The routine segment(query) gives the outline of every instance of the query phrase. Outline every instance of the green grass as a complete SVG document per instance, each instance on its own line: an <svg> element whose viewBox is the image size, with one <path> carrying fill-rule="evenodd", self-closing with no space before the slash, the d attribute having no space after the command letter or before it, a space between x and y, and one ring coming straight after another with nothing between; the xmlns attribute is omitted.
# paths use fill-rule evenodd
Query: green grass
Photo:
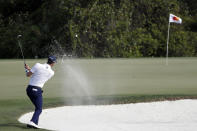
<svg viewBox="0 0 197 131"><path fill-rule="evenodd" d="M193 94L197 94L197 80L196 82L197 72L196 68L197 66L197 58L173 58L169 59L169 64L167 67L165 64L165 59L157 58L154 59L148 58L146 59L109 59L111 60L106 59L86 60L79 60L67 61L64 63L79 67L84 73L88 81L90 87L89 88L90 94L95 95L141 95L168 94L172 95L177 94L183 94L188 95ZM64 87L66 96L71 95L72 97L73 91L80 90L80 86L71 90L68 86ZM62 76L65 78L63 83L77 82L72 77L68 77ZM83 90L80 91L83 92Z"/></svg>
<svg viewBox="0 0 197 131"><path fill-rule="evenodd" d="M62 65L60 60L55 67L55 76L45 85L43 97L44 97L44 108L45 108L63 105L84 104L119 104L128 103L145 102L167 100L186 99L190 98L195 99L197 98L197 69L196 71L197 63L197 58L170 58L168 67L165 64L165 59L159 58L141 58L139 59L78 59L66 61ZM27 130L26 126L20 123L16 120L23 114L34 110L26 94L25 90L29 80L25 75L23 67L23 62L20 60L0 60L0 80L1 84L0 89L0 131L8 131L13 130L18 131ZM79 85L75 87L66 87L67 83L76 81L73 77L69 77L66 72L62 71L66 64L74 68L79 69L83 72L83 76L88 82L88 86L89 94L92 99L91 101L85 96L87 95ZM27 63L31 66L38 62L44 63L46 60L27 60ZM81 92L81 97L77 92Z"/></svg>

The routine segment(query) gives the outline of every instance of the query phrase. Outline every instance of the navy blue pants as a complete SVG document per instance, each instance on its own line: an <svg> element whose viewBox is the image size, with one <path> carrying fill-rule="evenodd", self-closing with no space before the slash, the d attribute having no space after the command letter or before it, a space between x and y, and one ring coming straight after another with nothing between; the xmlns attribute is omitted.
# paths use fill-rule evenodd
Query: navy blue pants
<svg viewBox="0 0 197 131"><path fill-rule="evenodd" d="M28 85L27 89L26 90L27 94L31 101L34 105L35 107L35 111L31 120L33 122L38 125L39 117L42 111L42 102L43 104L42 97L42 92L43 92L41 88L39 87Z"/></svg>

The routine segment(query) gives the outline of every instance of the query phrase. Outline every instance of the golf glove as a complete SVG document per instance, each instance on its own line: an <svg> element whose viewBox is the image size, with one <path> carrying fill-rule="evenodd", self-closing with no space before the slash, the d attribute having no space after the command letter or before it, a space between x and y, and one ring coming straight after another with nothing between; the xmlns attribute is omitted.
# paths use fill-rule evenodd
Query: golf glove
<svg viewBox="0 0 197 131"><path fill-rule="evenodd" d="M29 71L29 70L25 68L25 72L28 73Z"/></svg>

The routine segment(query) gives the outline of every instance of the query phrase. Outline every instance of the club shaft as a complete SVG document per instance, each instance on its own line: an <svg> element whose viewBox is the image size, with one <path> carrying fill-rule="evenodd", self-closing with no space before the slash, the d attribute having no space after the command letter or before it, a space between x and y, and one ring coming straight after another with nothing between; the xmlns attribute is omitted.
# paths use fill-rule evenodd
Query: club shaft
<svg viewBox="0 0 197 131"><path fill-rule="evenodd" d="M26 64L23 52L22 47L19 39L18 42L20 49L22 57L23 57L24 65L26 65Z"/></svg>

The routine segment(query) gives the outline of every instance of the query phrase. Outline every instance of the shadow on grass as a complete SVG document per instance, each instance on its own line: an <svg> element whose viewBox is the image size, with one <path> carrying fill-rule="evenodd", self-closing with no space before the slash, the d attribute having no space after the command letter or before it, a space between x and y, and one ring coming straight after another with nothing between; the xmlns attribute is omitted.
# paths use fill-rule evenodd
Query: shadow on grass
<svg viewBox="0 0 197 131"><path fill-rule="evenodd" d="M27 124L13 123L3 123L5 124L0 124L0 131L1 131L1 128L6 128L7 130L7 128L11 130L12 130L12 129L16 131L17 129L17 131L20 130L18 131L25 130L29 130L27 131L31 130L35 130L35 129L28 128L26 125ZM47 131L43 129L38 129L37 130L40 130Z"/></svg>
<svg viewBox="0 0 197 131"><path fill-rule="evenodd" d="M6 127L14 127L24 129L29 129L26 127L27 126L19 123L3 123L5 124L0 124L0 127L3 127L1 128Z"/></svg>

